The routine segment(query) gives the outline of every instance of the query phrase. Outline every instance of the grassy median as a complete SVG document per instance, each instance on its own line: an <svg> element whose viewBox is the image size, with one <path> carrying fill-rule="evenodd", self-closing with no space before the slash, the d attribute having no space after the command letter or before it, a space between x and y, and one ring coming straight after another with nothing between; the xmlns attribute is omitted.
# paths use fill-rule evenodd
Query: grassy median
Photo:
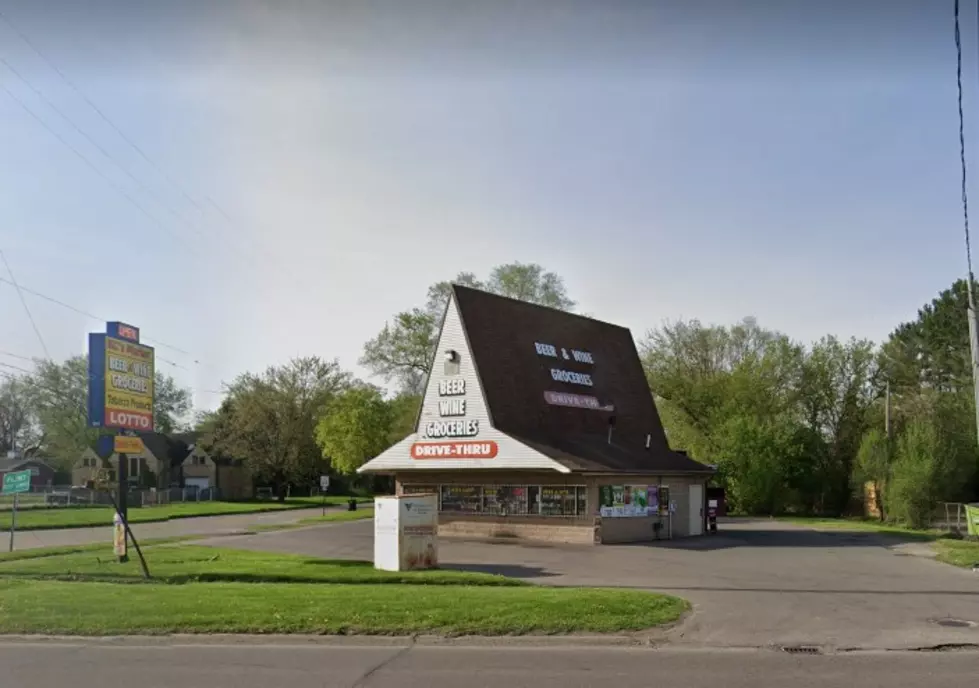
<svg viewBox="0 0 979 688"><path fill-rule="evenodd" d="M59 553L0 561L0 633L45 633L99 635L131 633L216 633L412 634L417 633L499 635L503 634L635 631L674 622L689 608L685 600L641 591L533 586L497 575L448 570L395 573L374 570L372 564L186 545L150 546L145 551L154 580L143 582L136 562L116 564L109 548Z"/></svg>
<svg viewBox="0 0 979 688"><path fill-rule="evenodd" d="M314 506L306 499L283 502L228 502L214 501L173 503L168 505L129 508L130 523L162 522L174 519L270 512L310 508L323 505L320 499ZM74 507L31 508L17 511L17 530L36 530L106 526L112 525L114 510L110 507L72 506ZM0 530L10 529L11 511L0 511ZM327 498L327 506L345 506L349 497L333 496Z"/></svg>

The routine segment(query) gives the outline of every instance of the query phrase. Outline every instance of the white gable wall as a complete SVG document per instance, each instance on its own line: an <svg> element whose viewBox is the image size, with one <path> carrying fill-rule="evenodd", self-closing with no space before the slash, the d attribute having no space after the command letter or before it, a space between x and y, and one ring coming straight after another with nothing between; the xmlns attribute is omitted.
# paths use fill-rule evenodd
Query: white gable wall
<svg viewBox="0 0 979 688"><path fill-rule="evenodd" d="M569 473L564 466L492 427L481 385L466 338L457 305L453 296L449 303L415 434L396 444L362 467L360 471L407 470L482 469L551 469ZM496 442L498 454L493 458L412 458L412 445L463 443L469 442ZM452 436L438 436L438 428L431 425L478 426L476 433ZM440 402L451 401L456 404L465 401L465 415L440 415ZM459 374L447 374L445 353L450 350L459 353ZM464 393L440 395L441 383L447 383L450 392L458 391L464 383Z"/></svg>

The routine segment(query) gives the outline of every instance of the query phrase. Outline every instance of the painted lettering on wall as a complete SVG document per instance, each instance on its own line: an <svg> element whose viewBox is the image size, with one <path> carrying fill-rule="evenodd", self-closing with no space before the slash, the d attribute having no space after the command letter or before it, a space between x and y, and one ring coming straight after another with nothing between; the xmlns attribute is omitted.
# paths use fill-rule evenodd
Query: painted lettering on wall
<svg viewBox="0 0 979 688"><path fill-rule="evenodd" d="M551 344L535 342L535 350L538 355L554 358L562 358L565 360L572 360L579 363L594 365L595 362L591 353L586 351L574 349L570 349L570 354L568 349L561 347L559 355L558 348Z"/></svg>
<svg viewBox="0 0 979 688"><path fill-rule="evenodd" d="M432 459L489 458L496 458L498 451L498 444L493 441L466 441L468 442L414 443L411 448L411 457L416 460Z"/></svg>
<svg viewBox="0 0 979 688"><path fill-rule="evenodd" d="M443 421L436 421L430 422L425 425L425 436L430 438L457 437L473 437L479 434L479 421L476 419L465 419L467 420Z"/></svg>
<svg viewBox="0 0 979 688"><path fill-rule="evenodd" d="M535 351L540 356L579 363L594 365L594 358L590 352L576 349L559 348L549 343L535 342ZM560 382L591 387L593 382L590 374L576 372L554 367L549 369L553 380Z"/></svg>
<svg viewBox="0 0 979 688"><path fill-rule="evenodd" d="M440 417L465 417L468 409L467 400L463 398L466 393L466 379L461 377L452 377L438 381L438 393L440 397L447 397L438 400L438 412ZM473 437L479 433L479 423L477 419L469 419L461 418L457 420L434 421L426 423L423 429L425 438L433 438Z"/></svg>

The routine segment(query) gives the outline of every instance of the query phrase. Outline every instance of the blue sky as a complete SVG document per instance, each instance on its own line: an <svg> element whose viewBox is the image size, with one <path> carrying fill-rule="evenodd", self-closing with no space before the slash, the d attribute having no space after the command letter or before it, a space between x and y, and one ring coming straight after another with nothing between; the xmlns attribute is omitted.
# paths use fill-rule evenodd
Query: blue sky
<svg viewBox="0 0 979 688"><path fill-rule="evenodd" d="M193 390L199 407L214 406L222 380L303 354L318 354L354 369L362 346L394 312L422 303L427 285L465 270L482 274L503 261L537 262L562 275L581 310L642 332L677 317L729 324L749 314L803 342L828 334L881 339L965 271L959 184L952 2L454 2L190 2L148 3L0 0L0 10L154 162L149 165L1 20L0 56L70 119L69 124L1 63L0 82L111 181L102 178L0 88L0 243L20 283L93 314L133 322L160 346L161 367ZM30 295L26 297L53 357L82 353L86 334L102 324ZM12 287L0 281L0 350L32 357L43 353ZM976 16L971 5L965 15L967 137L979 142Z"/></svg>

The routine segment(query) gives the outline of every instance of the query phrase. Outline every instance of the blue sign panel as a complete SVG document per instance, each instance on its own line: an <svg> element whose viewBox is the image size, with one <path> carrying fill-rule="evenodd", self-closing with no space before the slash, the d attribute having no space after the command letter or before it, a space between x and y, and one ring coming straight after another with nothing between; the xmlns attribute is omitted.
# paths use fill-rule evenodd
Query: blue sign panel
<svg viewBox="0 0 979 688"><path fill-rule="evenodd" d="M88 426L93 427L103 427L105 422L105 407L104 403L105 395L105 385L106 365L105 344L106 334L89 333L89 350L88 373L89 378L88 397Z"/></svg>

